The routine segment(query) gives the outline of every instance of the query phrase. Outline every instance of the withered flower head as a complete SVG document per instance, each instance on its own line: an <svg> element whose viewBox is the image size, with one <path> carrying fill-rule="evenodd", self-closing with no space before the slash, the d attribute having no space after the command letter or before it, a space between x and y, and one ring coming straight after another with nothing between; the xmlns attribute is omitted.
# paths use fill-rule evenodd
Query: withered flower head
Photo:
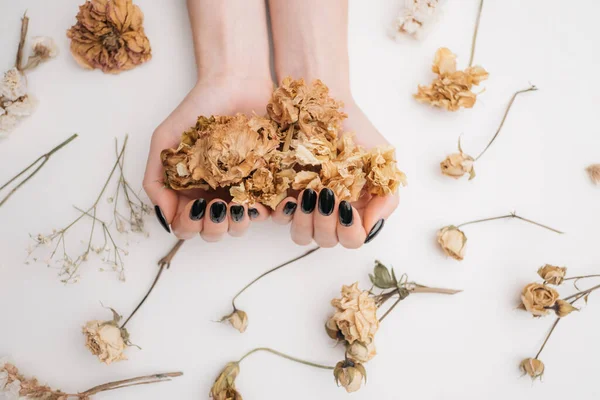
<svg viewBox="0 0 600 400"><path fill-rule="evenodd" d="M586 170L591 180L594 184L600 184L600 164L594 164L589 166L588 166Z"/></svg>
<svg viewBox="0 0 600 400"><path fill-rule="evenodd" d="M53 58L58 55L58 48L56 44L52 38L48 37L34 37L31 46L32 48L32 52L28 59L26 64L23 68L23 70L29 70L34 68L40 64Z"/></svg>
<svg viewBox="0 0 600 400"><path fill-rule="evenodd" d="M215 381L211 389L210 394L211 397L216 400L242 400L241 396L235 389L235 381L240 371L239 364L236 362L230 362L224 368Z"/></svg>
<svg viewBox="0 0 600 400"><path fill-rule="evenodd" d="M566 267L561 267L555 266L548 264L544 266L539 268L537 272L538 274L546 283L554 285L560 285L563 281L566 274Z"/></svg>
<svg viewBox="0 0 600 400"><path fill-rule="evenodd" d="M445 253L447 255L457 260L463 260L466 248L467 238L463 231L462 231L456 226L451 225L442 228L438 231L437 238L438 242Z"/></svg>
<svg viewBox="0 0 600 400"><path fill-rule="evenodd" d="M5 98L3 100L14 101L27 94L27 82L25 76L16 68L12 68L5 72L1 81L0 82L0 98Z"/></svg>
<svg viewBox="0 0 600 400"><path fill-rule="evenodd" d="M245 331L248 325L248 318L246 312L236 309L230 314L225 316L221 319L221 323L222 322L226 321L230 323L232 327L239 331L241 334Z"/></svg>
<svg viewBox="0 0 600 400"><path fill-rule="evenodd" d="M458 179L459 178L466 174L469 174L469 181L475 177L474 165L474 159L470 156L462 152L459 153L454 153L450 155L443 161L440 164L442 174Z"/></svg>
<svg viewBox="0 0 600 400"><path fill-rule="evenodd" d="M337 385L345 388L348 393L354 392L360 389L363 379L366 381L366 371L363 365L359 363L355 363L351 360L339 361L334 370L334 375Z"/></svg>
<svg viewBox="0 0 600 400"><path fill-rule="evenodd" d="M550 287L543 284L535 283L530 283L524 287L521 297L522 305L528 312L537 317L547 315L551 309L552 309L559 298L559 293Z"/></svg>
<svg viewBox="0 0 600 400"><path fill-rule="evenodd" d="M346 355L349 359L355 362L361 363L365 363L369 361L377 354L374 342L372 341L367 344L359 341L355 341L355 342L347 346Z"/></svg>
<svg viewBox="0 0 600 400"><path fill-rule="evenodd" d="M399 186L406 186L407 183L405 174L400 171L397 167L394 152L394 148L390 146L386 148L376 148L371 150L364 156L365 168L368 172L366 176L366 183L369 193L381 196L392 194L396 192Z"/></svg>
<svg viewBox="0 0 600 400"><path fill-rule="evenodd" d="M521 369L523 373L529 375L532 379L541 378L544 372L544 363L536 358L527 358L522 361L520 365L520 369Z"/></svg>
<svg viewBox="0 0 600 400"><path fill-rule="evenodd" d="M574 307L568 302L561 299L560 299L555 302L554 308L556 315L561 318L566 316L570 314L570 313L574 311L578 311L580 310Z"/></svg>
<svg viewBox="0 0 600 400"><path fill-rule="evenodd" d="M463 71L457 70L456 63L456 55L446 48L440 48L436 52L432 69L438 76L429 86L418 85L418 93L414 95L415 99L420 102L443 108L449 111L456 111L461 108L472 108L475 104L477 95L472 92L473 85L479 85L482 81L487 79L489 75L485 69L478 66L468 67Z"/></svg>
<svg viewBox="0 0 600 400"><path fill-rule="evenodd" d="M100 68L103 72L114 74L131 69L151 59L151 47L143 27L143 14L139 7L133 4L131 0L89 0L84 4L80 6L76 24L67 31L67 35L71 40L71 52L78 64L87 69Z"/></svg>
<svg viewBox="0 0 600 400"><path fill-rule="evenodd" d="M123 352L127 347L120 328L112 321L104 321L94 320L86 323L83 328L83 332L86 338L86 347L102 362L108 365L114 362L128 359Z"/></svg>
<svg viewBox="0 0 600 400"><path fill-rule="evenodd" d="M374 299L369 296L369 291L362 291L358 289L358 284L357 282L349 286L343 286L341 291L342 297L334 299L330 303L336 308L336 312L331 318L329 325L329 329L333 330L334 323L342 334L344 338L349 344L353 344L357 340L366 343L370 343L378 329L379 323L376 313L376 307Z"/></svg>

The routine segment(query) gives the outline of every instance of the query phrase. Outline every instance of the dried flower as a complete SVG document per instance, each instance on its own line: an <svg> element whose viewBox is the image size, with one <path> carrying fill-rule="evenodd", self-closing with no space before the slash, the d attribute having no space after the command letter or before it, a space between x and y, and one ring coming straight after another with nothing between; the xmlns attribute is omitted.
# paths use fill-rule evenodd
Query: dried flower
<svg viewBox="0 0 600 400"><path fill-rule="evenodd" d="M473 168L474 159L470 156L462 152L458 153L454 153L448 156L445 160L440 163L441 170L444 175L452 177L457 179L461 177L466 174L469 174L469 180L473 179L475 176L474 166Z"/></svg>
<svg viewBox="0 0 600 400"><path fill-rule="evenodd" d="M427 103L433 106L441 107L449 111L456 111L461 108L472 108L475 104L477 95L472 92L473 85L478 85L483 81L487 79L489 75L485 69L479 66L469 67L462 71L457 70L456 63L456 56L448 48L439 48L436 53L432 69L438 76L430 85L426 86L419 85L418 89L418 93L414 95L415 99L422 103Z"/></svg>
<svg viewBox="0 0 600 400"><path fill-rule="evenodd" d="M536 358L527 358L522 361L520 365L520 369L522 370L523 374L529 375L532 379L541 378L544 372L544 363Z"/></svg>
<svg viewBox="0 0 600 400"><path fill-rule="evenodd" d="M338 362L334 370L334 375L337 385L345 388L345 390L349 393L355 392L360 389L363 379L366 381L366 371L363 365L349 360L347 360Z"/></svg>
<svg viewBox="0 0 600 400"><path fill-rule="evenodd" d="M521 297L522 305L528 312L537 317L547 315L554 305L560 296L558 292L550 287L543 284L535 283L530 283L523 288Z"/></svg>
<svg viewBox="0 0 600 400"><path fill-rule="evenodd" d="M233 327L241 333L245 332L248 325L248 319L247 315L244 311L236 309L230 314L222 318L220 322L228 321L231 325Z"/></svg>
<svg viewBox="0 0 600 400"><path fill-rule="evenodd" d="M462 231L457 227L453 225L449 225L440 229L437 235L437 239L445 254L459 261L463 260L466 248L467 238L463 231Z"/></svg>
<svg viewBox="0 0 600 400"><path fill-rule="evenodd" d="M544 266L539 268L537 272L538 274L546 283L554 285L560 285L563 281L566 274L566 267L561 267L555 266L548 264Z"/></svg>
<svg viewBox="0 0 600 400"><path fill-rule="evenodd" d="M40 64L51 59L56 57L59 52L58 48L55 42L52 38L48 37L40 36L42 37L34 37L31 46L32 50L32 54L30 55L26 64L23 68L23 70L30 70L36 67Z"/></svg>
<svg viewBox="0 0 600 400"><path fill-rule="evenodd" d="M93 355L97 356L100 361L108 365L114 362L128 359L123 352L127 346L123 337L122 332L118 325L112 321L104 321L94 320L86 323L83 328L83 332L86 337L86 347L90 350Z"/></svg>
<svg viewBox="0 0 600 400"><path fill-rule="evenodd" d="M381 196L389 195L395 193L400 186L406 186L407 182L405 174L400 171L397 167L394 152L394 148L390 146L386 148L376 148L370 151L363 157L365 164L365 170L369 171L366 177L366 185L369 193Z"/></svg>
<svg viewBox="0 0 600 400"><path fill-rule="evenodd" d="M231 362L226 365L217 378L211 389L210 394L211 397L216 400L242 400L241 396L235 389L235 381L240 371L239 364L236 362Z"/></svg>
<svg viewBox="0 0 600 400"><path fill-rule="evenodd" d="M332 318L346 341L351 344L358 340L369 344L373 339L379 327L379 322L376 315L376 307L374 299L369 296L369 291L362 291L358 289L358 281L350 286L343 285L341 291L342 297L331 300L332 306L336 308L336 312Z"/></svg>
<svg viewBox="0 0 600 400"><path fill-rule="evenodd" d="M561 318L566 316L570 314L570 313L574 311L578 311L580 310L574 307L568 302L561 299L558 299L555 304L554 307L555 312L557 316Z"/></svg>
<svg viewBox="0 0 600 400"><path fill-rule="evenodd" d="M5 72L1 81L0 82L0 100L9 101L14 101L27 94L27 81L24 74L15 67Z"/></svg>
<svg viewBox="0 0 600 400"><path fill-rule="evenodd" d="M586 170L591 180L594 184L600 184L600 164L593 164L589 166L588 166Z"/></svg>
<svg viewBox="0 0 600 400"><path fill-rule="evenodd" d="M436 12L443 0L405 0L405 7L402 9L395 22L394 27L395 38L398 39L403 35L408 35L416 38L420 36L425 28L431 24L435 18Z"/></svg>
<svg viewBox="0 0 600 400"><path fill-rule="evenodd" d="M377 354L375 345L373 341L367 344L359 341L355 341L355 342L348 346L346 352L346 357L355 362L361 363L365 363L369 361Z"/></svg>
<svg viewBox="0 0 600 400"><path fill-rule="evenodd" d="M67 31L67 35L71 40L71 53L79 65L87 69L100 68L103 72L116 74L133 68L151 59L151 47L143 27L143 14L139 7L133 4L131 0L90 0L80 6L76 24Z"/></svg>

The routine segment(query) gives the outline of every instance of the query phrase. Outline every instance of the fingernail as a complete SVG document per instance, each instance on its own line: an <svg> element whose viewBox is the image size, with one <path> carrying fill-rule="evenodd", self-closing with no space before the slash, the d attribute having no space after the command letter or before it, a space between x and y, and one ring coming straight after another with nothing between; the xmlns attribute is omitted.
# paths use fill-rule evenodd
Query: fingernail
<svg viewBox="0 0 600 400"><path fill-rule="evenodd" d="M294 214L297 208L297 203L290 201L284 205L283 212L285 215L289 216Z"/></svg>
<svg viewBox="0 0 600 400"><path fill-rule="evenodd" d="M259 211L255 208L249 208L248 210L248 214L252 220L258 218L259 214Z"/></svg>
<svg viewBox="0 0 600 400"><path fill-rule="evenodd" d="M306 214L312 213L314 210L316 205L317 197L316 192L312 189L306 189L303 194L301 202L301 210Z"/></svg>
<svg viewBox="0 0 600 400"><path fill-rule="evenodd" d="M210 217L211 221L215 223L219 223L223 222L226 216L226 214L227 208L225 203L221 201L216 201L218 202L213 203L210 208Z"/></svg>
<svg viewBox="0 0 600 400"><path fill-rule="evenodd" d="M368 243L374 239L382 229L385 223L384 219L380 219L373 227L367 236L365 241L364 244Z"/></svg>
<svg viewBox="0 0 600 400"><path fill-rule="evenodd" d="M353 222L353 210L351 204L347 201L342 201L339 205L339 220L340 224L346 227L352 226Z"/></svg>
<svg viewBox="0 0 600 400"><path fill-rule="evenodd" d="M230 214L234 222L241 222L244 217L244 207L240 205L232 205L230 209Z"/></svg>
<svg viewBox="0 0 600 400"><path fill-rule="evenodd" d="M327 188L321 190L319 194L318 204L318 208L320 213L325 216L329 216L333 212L335 204L335 196L332 190Z"/></svg>
<svg viewBox="0 0 600 400"><path fill-rule="evenodd" d="M170 227L169 226L160 207L156 204L154 208L155 209L155 213L159 222L164 229L169 233L171 233Z"/></svg>
<svg viewBox="0 0 600 400"><path fill-rule="evenodd" d="M195 200L192 206L190 211L189 218L194 221L198 221L198 220L202 219L205 214L206 205L206 201L204 199L200 198L200 199Z"/></svg>

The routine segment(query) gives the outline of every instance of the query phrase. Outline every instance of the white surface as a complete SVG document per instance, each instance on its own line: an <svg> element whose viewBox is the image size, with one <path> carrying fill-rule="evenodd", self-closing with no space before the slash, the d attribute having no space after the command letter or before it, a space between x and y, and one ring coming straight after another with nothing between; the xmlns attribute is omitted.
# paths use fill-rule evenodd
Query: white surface
<svg viewBox="0 0 600 400"><path fill-rule="evenodd" d="M84 265L80 284L65 287L57 280L56 271L39 264L23 265L30 235L60 227L76 215L71 205L85 206L93 201L113 159L113 138L131 134L126 171L134 187L140 187L150 134L192 86L195 78L191 39L184 2L139 0L153 49L152 62L117 77L79 69L69 54L65 31L73 22L79 0L0 1L0 70L11 67L22 11L31 16L30 35L51 35L62 49L59 58L30 74L30 89L41 100L37 113L0 145L0 183L5 181L23 166L76 131L82 136L56 155L38 175L0 209L0 355L10 355L25 373L68 391L82 390L106 381L162 371L181 370L186 374L171 383L133 388L97 396L103 399L203 399L221 367L253 347L266 345L308 359L333 364L342 358L342 348L334 348L322 329L341 284L360 280L365 285L375 257L424 284L464 289L465 293L452 297L417 295L404 302L383 324L377 336L378 356L368 364L369 383L351 398L360 399L589 399L598 398L599 299L593 296L587 310L569 317L557 330L542 357L548 367L542 384L519 376L518 361L535 354L553 318L535 320L515 309L522 286L536 279L535 270L544 263L566 264L574 274L599 272L600 189L590 184L583 167L600 160L598 54L600 4L591 0L577 2L577 7L563 1L485 1L475 60L492 73L474 110L446 113L416 103L410 96L418 84L431 81L430 65L436 48L446 45L458 54L461 67L467 63L477 0L447 2L443 15L423 42L392 42L386 35L400 1L351 1L350 32L352 83L356 99L377 126L397 147L400 168L409 176L409 187L402 190L400 207L375 241L356 252L338 248L322 251L266 279L239 299L239 307L249 312L250 326L244 335L213 321L229 310L229 299L241 286L266 269L305 251L290 241L287 228L268 223L253 227L245 239L228 238L218 244L187 243L143 310L128 325L133 339L144 350L128 349L130 360L107 367L97 362L84 348L80 327L88 319L109 317L98 301L127 313L133 308L154 277L157 261L174 242L152 218L149 239L130 238L126 283L119 282L114 274L97 272L102 263L96 259ZM334 385L330 372L312 369L259 353L243 363L238 386L245 399L345 399L348 394ZM454 150L460 133L466 152L477 153L492 135L511 94L533 81L541 90L519 97L498 141L476 165L478 176L473 182L451 180L439 174L439 161ZM435 243L435 230L444 225L513 211L568 232L562 236L516 221L499 221L465 228L470 240L466 258L461 264L443 256ZM77 247L80 238L72 235L70 242Z"/></svg>

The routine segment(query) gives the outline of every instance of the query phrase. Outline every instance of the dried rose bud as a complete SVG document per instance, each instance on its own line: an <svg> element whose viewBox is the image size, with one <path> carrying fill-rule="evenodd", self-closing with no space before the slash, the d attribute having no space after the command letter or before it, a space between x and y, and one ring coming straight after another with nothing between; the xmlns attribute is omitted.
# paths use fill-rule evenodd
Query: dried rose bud
<svg viewBox="0 0 600 400"><path fill-rule="evenodd" d="M239 364L236 362L231 362L226 365L217 378L211 389L210 394L211 397L216 400L241 400L241 397L235 389L235 381L240 371Z"/></svg>
<svg viewBox="0 0 600 400"><path fill-rule="evenodd" d="M537 272L538 274L546 283L554 285L560 285L562 282L566 274L566 268L562 267L554 266L547 263L544 267L540 267Z"/></svg>
<svg viewBox="0 0 600 400"><path fill-rule="evenodd" d="M442 228L438 232L437 238L438 242L446 254L447 255L457 260L463 260L466 247L467 237L458 227L451 225Z"/></svg>
<svg viewBox="0 0 600 400"><path fill-rule="evenodd" d="M580 310L574 307L568 302L561 299L560 299L556 301L554 308L556 315L561 318L566 316L570 314L570 313L574 311L578 311Z"/></svg>
<svg viewBox="0 0 600 400"><path fill-rule="evenodd" d="M363 379L366 381L366 371L363 365L349 360L348 360L338 362L334 370L334 375L337 385L345 388L348 393L354 392L360 389Z"/></svg>
<svg viewBox="0 0 600 400"><path fill-rule="evenodd" d="M86 337L86 347L102 362L108 365L114 362L128 359L123 352L127 346L125 339L123 337L123 333L114 321L104 321L94 320L86 323L83 328L83 332Z"/></svg>
<svg viewBox="0 0 600 400"><path fill-rule="evenodd" d="M325 325L325 329L329 337L335 340L338 340L343 339L343 335L339 329L335 320L334 317L330 317L327 321Z"/></svg>
<svg viewBox="0 0 600 400"><path fill-rule="evenodd" d="M245 331L248 325L248 319L247 314L243 311L237 309L230 314L222 318L221 322L228 321L231 325L231 326L237 330L241 333Z"/></svg>
<svg viewBox="0 0 600 400"><path fill-rule="evenodd" d="M559 293L550 287L543 284L535 283L531 283L524 287L521 297L523 307L533 315L537 317L547 315L550 310L552 309L559 298Z"/></svg>
<svg viewBox="0 0 600 400"><path fill-rule="evenodd" d="M600 184L600 164L594 164L589 166L586 170L591 180L594 184Z"/></svg>
<svg viewBox="0 0 600 400"><path fill-rule="evenodd" d="M542 361L541 361L536 358L527 358L521 362L520 367L524 374L529 375L532 379L541 378L544 372L545 367Z"/></svg>
<svg viewBox="0 0 600 400"><path fill-rule="evenodd" d="M369 361L377 354L374 342L372 340L368 345L362 342L356 341L348 346L346 352L346 356L350 359L355 362L365 363Z"/></svg>
<svg viewBox="0 0 600 400"><path fill-rule="evenodd" d="M470 156L464 153L460 152L461 153L455 153L450 155L443 161L440 164L442 174L458 179L459 178L466 174L469 174L469 181L475 177L475 173L473 165L475 160Z"/></svg>

